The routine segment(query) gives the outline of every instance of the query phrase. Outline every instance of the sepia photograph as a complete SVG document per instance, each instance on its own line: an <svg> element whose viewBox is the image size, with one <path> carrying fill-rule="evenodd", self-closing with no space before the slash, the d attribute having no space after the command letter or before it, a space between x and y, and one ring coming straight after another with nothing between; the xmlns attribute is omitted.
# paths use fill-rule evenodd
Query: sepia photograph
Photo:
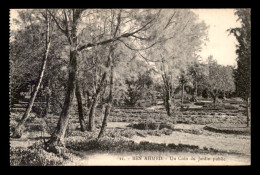
<svg viewBox="0 0 260 175"><path fill-rule="evenodd" d="M71 9L9 9L9 148L10 166L251 166L251 8L89 8Z"/></svg>

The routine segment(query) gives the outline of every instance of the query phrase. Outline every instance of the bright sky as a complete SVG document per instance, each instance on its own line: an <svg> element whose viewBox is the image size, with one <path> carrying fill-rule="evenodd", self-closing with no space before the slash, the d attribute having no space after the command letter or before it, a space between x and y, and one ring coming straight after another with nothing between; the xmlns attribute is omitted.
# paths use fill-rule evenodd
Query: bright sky
<svg viewBox="0 0 260 175"><path fill-rule="evenodd" d="M217 60L219 64L226 65L236 65L236 60L237 56L235 52L236 48L236 44L237 42L234 36L232 35L228 35L227 29L235 27L240 27L240 22L236 22L237 18L234 14L235 10L233 9L192 9L192 11L199 15L199 18L204 21L207 25L209 25L208 33L208 37L209 41L206 43L207 45L203 47L202 52L199 54L202 56L202 60L206 59L209 55L213 55L213 57Z"/></svg>

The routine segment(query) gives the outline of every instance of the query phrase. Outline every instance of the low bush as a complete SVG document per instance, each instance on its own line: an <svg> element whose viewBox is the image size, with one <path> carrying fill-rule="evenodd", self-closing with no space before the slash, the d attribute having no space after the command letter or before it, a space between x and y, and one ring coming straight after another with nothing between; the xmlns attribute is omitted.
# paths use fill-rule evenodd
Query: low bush
<svg viewBox="0 0 260 175"><path fill-rule="evenodd" d="M15 148L11 147L10 150L10 165L13 166L59 166L63 164L69 158L62 157L64 156L59 156L53 153L46 152L42 147L40 142L36 142L34 145L28 148L24 148L18 147ZM72 157L71 154L67 153L66 156L68 157Z"/></svg>
<svg viewBox="0 0 260 175"><path fill-rule="evenodd" d="M173 123L169 122L158 122L153 119L149 119L149 120L142 122L136 123L132 123L127 126L130 127L141 130L160 130L164 128L170 129L174 129L174 127ZM160 121L164 121L166 120L162 120Z"/></svg>
<svg viewBox="0 0 260 175"><path fill-rule="evenodd" d="M178 152L182 151L195 152L210 152L210 149L209 151L201 149L197 146L196 145L180 144L176 145L172 143L167 145L164 143L158 144L160 143L153 143L145 141L141 141L140 143L137 143L133 141L115 138L104 137L101 139L94 139L88 140L84 139L75 141L68 141L66 144L68 149L71 149L77 151L87 151L108 152L124 152L145 151L161 151L159 152L165 151L174 152L178 151Z"/></svg>

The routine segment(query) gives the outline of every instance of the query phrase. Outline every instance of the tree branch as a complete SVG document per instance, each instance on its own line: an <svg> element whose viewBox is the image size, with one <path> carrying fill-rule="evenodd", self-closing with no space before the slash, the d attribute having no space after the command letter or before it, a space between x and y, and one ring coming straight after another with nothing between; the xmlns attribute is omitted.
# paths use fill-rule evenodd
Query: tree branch
<svg viewBox="0 0 260 175"><path fill-rule="evenodd" d="M165 30L169 25L173 17L175 16L176 12L176 10L173 15L171 17L166 25L163 30Z"/></svg>
<svg viewBox="0 0 260 175"><path fill-rule="evenodd" d="M151 20L142 27L135 31L134 32L122 34L121 36L115 37L112 39L110 39L96 43L89 43L78 48L78 51L81 51L88 48L100 45L102 45L118 40L122 38L126 38L135 34L136 33L137 33L142 30L153 21L155 20L155 18Z"/></svg>
<svg viewBox="0 0 260 175"><path fill-rule="evenodd" d="M49 13L52 17L58 27L62 32L63 33L67 36L67 34L65 30L65 29L62 28L59 24L54 15L48 10Z"/></svg>
<svg viewBox="0 0 260 175"><path fill-rule="evenodd" d="M121 42L125 45L125 46L131 50L138 51L146 50L152 47L156 44L159 43L158 41L149 46L148 47L139 49L133 48L125 43L125 42L119 39L117 40Z"/></svg>

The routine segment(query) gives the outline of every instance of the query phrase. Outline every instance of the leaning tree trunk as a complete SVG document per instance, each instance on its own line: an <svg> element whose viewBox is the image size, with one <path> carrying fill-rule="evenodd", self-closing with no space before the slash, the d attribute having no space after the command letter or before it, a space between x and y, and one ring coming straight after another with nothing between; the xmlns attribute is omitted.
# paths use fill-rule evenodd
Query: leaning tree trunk
<svg viewBox="0 0 260 175"><path fill-rule="evenodd" d="M107 120L109 116L111 109L113 101L113 79L114 69L113 65L111 65L110 80L110 88L108 100L108 103L106 107L103 121L102 126L100 132L98 136L98 138L101 138L103 135L106 129L107 125ZM110 61L112 61L111 59Z"/></svg>
<svg viewBox="0 0 260 175"><path fill-rule="evenodd" d="M55 131L51 136L50 140L46 143L45 144L45 149L52 152L57 153L62 153L60 152L64 149L59 149L66 146L64 144L64 139L69 120L69 114L71 106L72 106L73 100L75 93L76 76L77 68L77 57L78 53L77 48L78 44L77 35L77 27L78 21L83 10L79 9L73 9L72 12L71 30L66 29L65 33L69 41L70 45L70 58L68 70L69 72L68 76L67 87L63 108L61 112L59 120ZM66 21L66 25L70 22Z"/></svg>
<svg viewBox="0 0 260 175"><path fill-rule="evenodd" d="M79 118L80 128L83 133L85 130L85 126L84 115L82 103L82 100L80 92L79 87L78 81L76 79L76 90L75 92L77 100L78 106L78 110Z"/></svg>
<svg viewBox="0 0 260 175"><path fill-rule="evenodd" d="M247 127L250 127L251 125L251 118L250 120L251 116L250 105L250 98L247 98Z"/></svg>
<svg viewBox="0 0 260 175"><path fill-rule="evenodd" d="M95 128L95 121L94 123L96 109L98 102L99 97L101 92L103 89L105 85L104 84L107 74L107 72L104 72L103 76L102 76L100 85L99 86L96 91L96 94L94 95L90 110L89 115L89 125L88 130L92 132Z"/></svg>
<svg viewBox="0 0 260 175"><path fill-rule="evenodd" d="M31 97L25 112L21 120L18 124L13 133L12 137L15 138L19 138L22 136L23 130L24 125L29 116L30 113L35 100L37 94L41 84L42 80L46 67L47 60L50 48L51 41L50 38L50 33L49 20L47 23L46 46L46 47L43 59L42 64L41 70L38 79L37 84L34 89L32 93Z"/></svg>
<svg viewBox="0 0 260 175"><path fill-rule="evenodd" d="M64 140L65 134L69 120L69 112L72 105L73 100L75 92L76 70L77 72L77 52L76 47L72 47L72 49L70 52L69 72L69 76L67 84L67 89L65 97L65 99L62 111L55 131L51 136L50 140L48 141L46 145L46 149L55 153L57 153L59 152L57 148L58 147L64 147Z"/></svg>

